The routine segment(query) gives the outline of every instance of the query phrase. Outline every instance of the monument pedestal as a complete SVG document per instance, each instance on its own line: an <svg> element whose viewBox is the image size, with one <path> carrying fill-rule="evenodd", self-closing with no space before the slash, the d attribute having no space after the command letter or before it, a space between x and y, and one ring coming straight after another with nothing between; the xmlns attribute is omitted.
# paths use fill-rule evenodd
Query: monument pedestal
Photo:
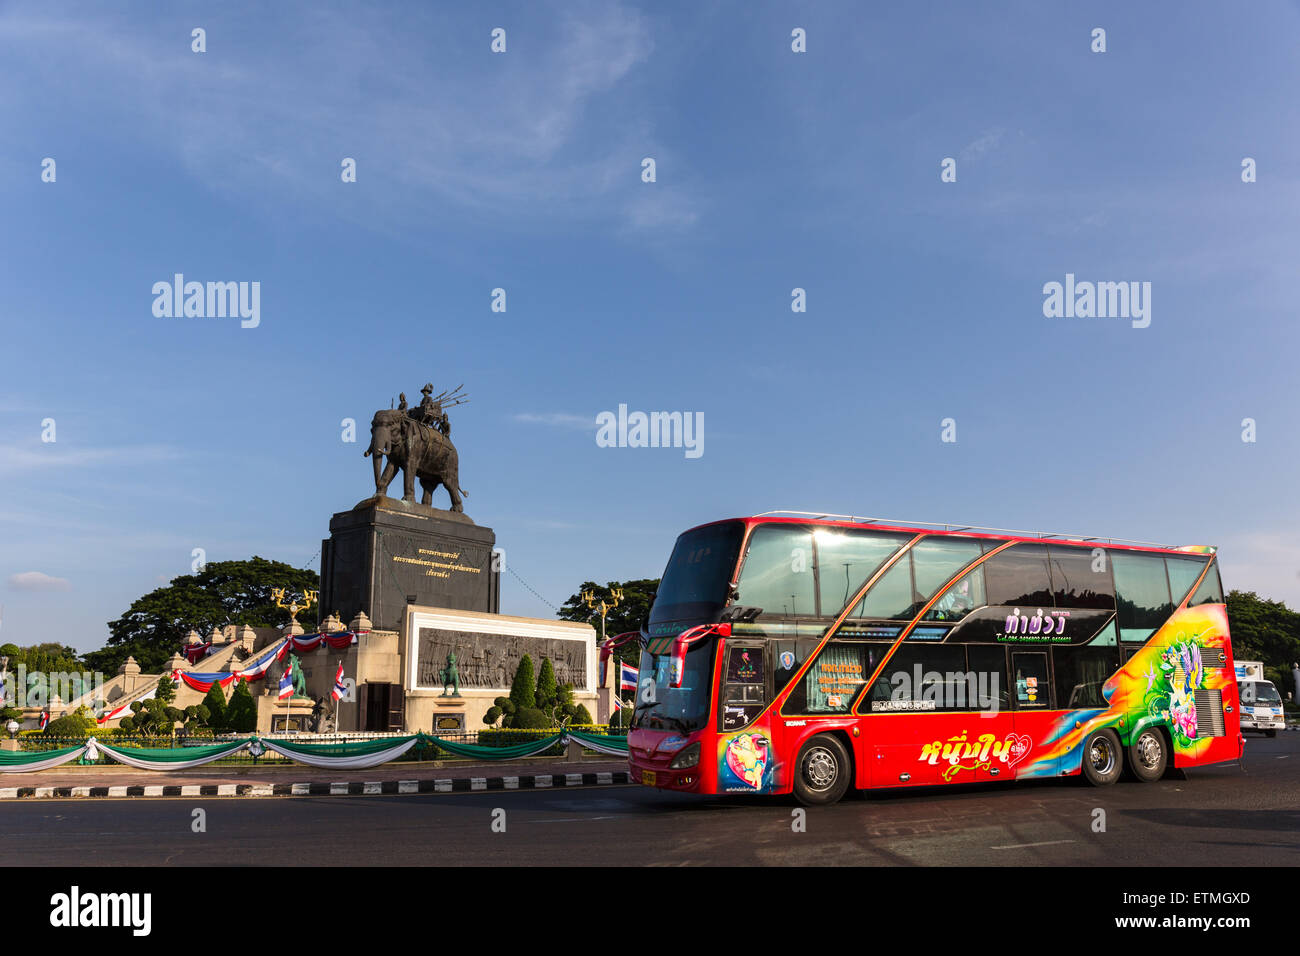
<svg viewBox="0 0 1300 956"><path fill-rule="evenodd" d="M294 697L287 700L272 699L268 696L264 698L269 704L269 719L268 730L258 732L281 733L310 732L312 715L315 708L315 701L307 697Z"/></svg>
<svg viewBox="0 0 1300 956"><path fill-rule="evenodd" d="M477 526L466 515L386 497L375 497L359 503L353 510L335 514L330 521L330 538L322 543L320 605L323 612L338 612L345 621L365 611L377 629L400 630L408 604L490 613L499 613L499 571L494 568L493 553L495 535L492 529Z"/></svg>
<svg viewBox="0 0 1300 956"><path fill-rule="evenodd" d="M467 731L466 718L467 701L462 697L439 697L434 700L432 719L432 733L441 733L463 732Z"/></svg>

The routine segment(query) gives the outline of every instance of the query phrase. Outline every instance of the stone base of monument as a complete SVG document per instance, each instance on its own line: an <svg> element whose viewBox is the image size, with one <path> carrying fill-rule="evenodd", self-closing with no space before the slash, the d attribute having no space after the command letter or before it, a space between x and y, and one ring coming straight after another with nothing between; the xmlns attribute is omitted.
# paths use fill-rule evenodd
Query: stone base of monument
<svg viewBox="0 0 1300 956"><path fill-rule="evenodd" d="M464 697L436 697L433 702L432 723L432 733L452 733L465 732L467 728L466 718L468 703Z"/></svg>
<svg viewBox="0 0 1300 956"><path fill-rule="evenodd" d="M257 730L258 734L310 732L315 701L308 697L295 697L285 700L276 699L268 694L258 698L258 713Z"/></svg>
<svg viewBox="0 0 1300 956"><path fill-rule="evenodd" d="M377 495L359 503L352 510L335 514L330 521L330 538L322 543L320 605L323 613L337 612L345 622L359 612L367 613L375 628L399 630L409 605L431 606L496 614L499 608L499 570L493 559L495 535L492 529L478 526L464 514Z"/></svg>

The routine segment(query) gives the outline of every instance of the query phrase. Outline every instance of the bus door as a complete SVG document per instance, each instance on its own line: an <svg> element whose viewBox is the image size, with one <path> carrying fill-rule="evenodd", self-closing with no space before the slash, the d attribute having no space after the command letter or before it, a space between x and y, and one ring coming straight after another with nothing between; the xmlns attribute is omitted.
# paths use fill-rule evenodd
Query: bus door
<svg viewBox="0 0 1300 956"><path fill-rule="evenodd" d="M726 659L719 704L719 732L727 733L747 727L762 712L768 701L765 654L765 645L761 643L734 643L729 641L726 646Z"/></svg>
<svg viewBox="0 0 1300 956"><path fill-rule="evenodd" d="M1013 707L1013 731L1015 739L1013 746L1014 773L1019 777L1032 762L1035 776L1055 776L1057 760L1047 764L1037 761L1040 748L1044 747L1058 714L1053 715L1053 689L1049 671L1048 654L1044 651L1011 651L1011 695Z"/></svg>

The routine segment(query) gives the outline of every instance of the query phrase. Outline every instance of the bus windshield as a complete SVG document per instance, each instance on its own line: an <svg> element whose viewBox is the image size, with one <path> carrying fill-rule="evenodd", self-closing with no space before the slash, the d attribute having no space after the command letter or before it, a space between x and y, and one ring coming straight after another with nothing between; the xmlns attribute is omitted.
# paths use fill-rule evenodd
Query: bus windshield
<svg viewBox="0 0 1300 956"><path fill-rule="evenodd" d="M639 680L632 726L636 729L672 730L682 734L688 734L705 726L709 721L713 651L717 643L714 639L689 646L685 656L681 687L675 688L670 685L672 654L668 653L655 655L643 650L640 660Z"/></svg>
<svg viewBox="0 0 1300 956"><path fill-rule="evenodd" d="M742 523L733 521L714 524L684 533L678 539L662 578L650 616L651 633L656 633L654 625L672 622L712 620L727 602L730 578L737 561L744 528Z"/></svg>

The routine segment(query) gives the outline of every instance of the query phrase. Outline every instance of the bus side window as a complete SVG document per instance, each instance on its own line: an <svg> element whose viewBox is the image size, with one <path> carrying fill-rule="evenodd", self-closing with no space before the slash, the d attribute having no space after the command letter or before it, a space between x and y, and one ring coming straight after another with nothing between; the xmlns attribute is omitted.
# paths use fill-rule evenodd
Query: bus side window
<svg viewBox="0 0 1300 956"><path fill-rule="evenodd" d="M1211 564L1200 586L1189 602L1189 606L1196 606L1209 603L1218 604L1223 604L1224 600L1218 567L1216 559Z"/></svg>
<svg viewBox="0 0 1300 956"><path fill-rule="evenodd" d="M968 670L975 675L977 688L982 699L980 703L981 707L996 707L996 712L1004 712L1010 709L1010 690L1007 675L1006 650L1003 646L981 645L967 645Z"/></svg>
<svg viewBox="0 0 1300 956"><path fill-rule="evenodd" d="M1169 617L1173 609L1164 559L1159 555L1113 551L1110 555L1116 587L1118 619L1121 641L1145 642Z"/></svg>

